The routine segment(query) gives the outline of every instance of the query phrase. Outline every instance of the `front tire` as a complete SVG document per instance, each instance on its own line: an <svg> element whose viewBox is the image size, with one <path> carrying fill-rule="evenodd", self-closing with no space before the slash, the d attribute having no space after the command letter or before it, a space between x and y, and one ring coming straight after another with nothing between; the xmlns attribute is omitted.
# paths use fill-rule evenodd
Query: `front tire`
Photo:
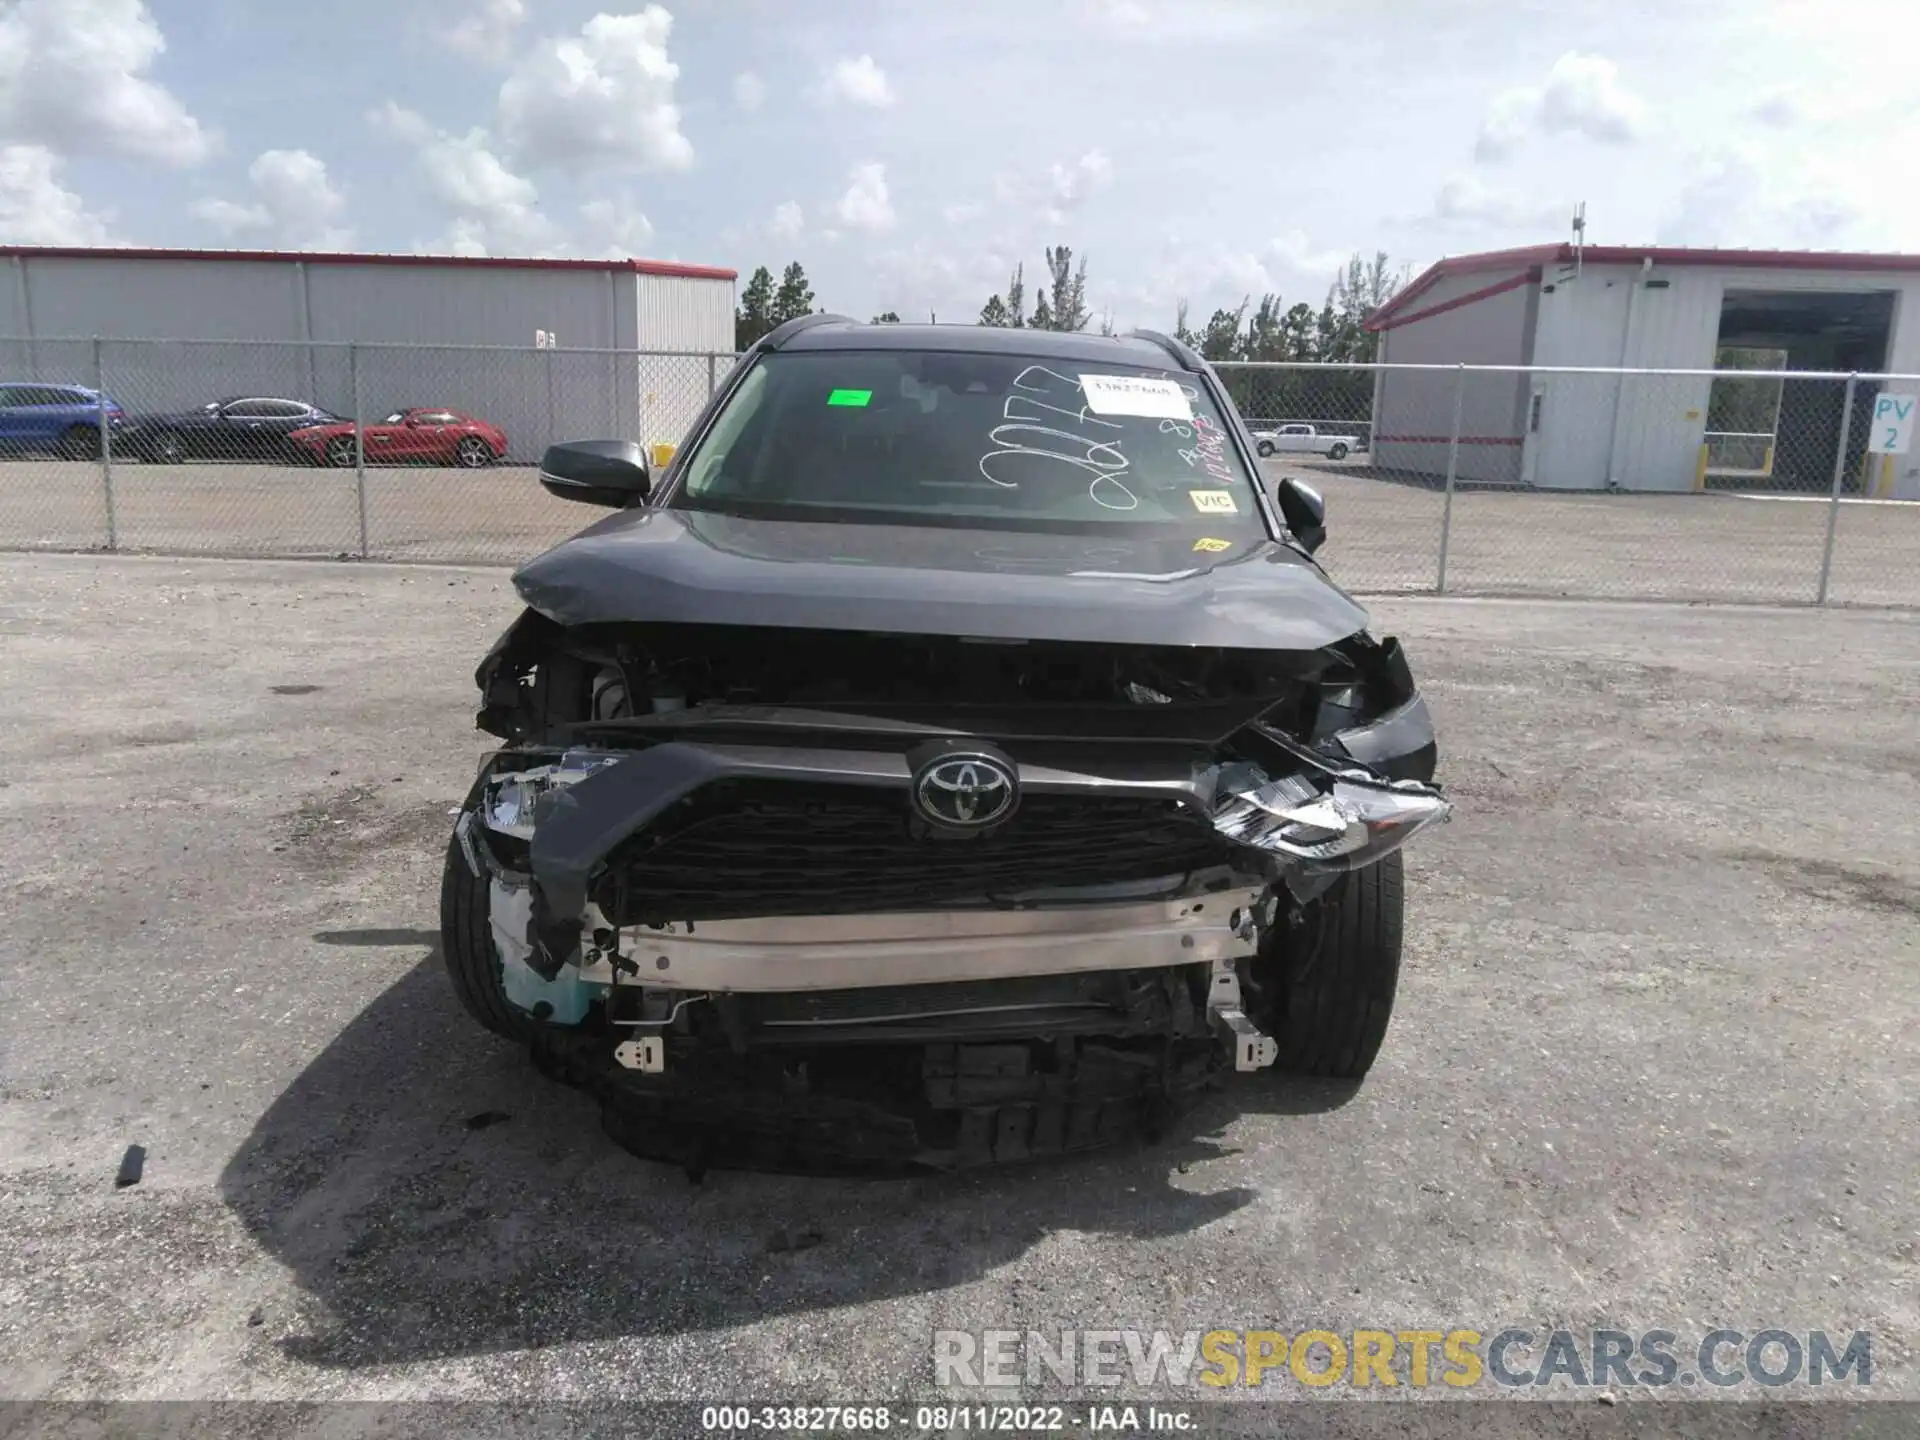
<svg viewBox="0 0 1920 1440"><path fill-rule="evenodd" d="M178 464L185 458L184 447L179 436L172 432L163 432L151 442L142 458L150 463L161 464Z"/></svg>
<svg viewBox="0 0 1920 1440"><path fill-rule="evenodd" d="M493 943L489 919L489 883L471 872L457 838L449 841L444 871L441 899L441 949L452 987L467 1012L488 1031L508 1040L524 1040L529 1033L526 1019L507 1001L502 987L500 959Z"/></svg>
<svg viewBox="0 0 1920 1440"><path fill-rule="evenodd" d="M1373 865L1343 875L1320 897L1305 908L1302 924L1283 932L1281 953L1263 958L1278 990L1266 1026L1278 1043L1277 1067L1297 1074L1358 1080L1366 1076L1385 1038L1395 998L1402 951L1404 900L1404 857L1396 851Z"/></svg>
<svg viewBox="0 0 1920 1440"><path fill-rule="evenodd" d="M457 465L462 468L475 469L482 468L492 463L495 457L492 447L483 439L477 436L469 436L462 439L456 447L455 458Z"/></svg>
<svg viewBox="0 0 1920 1440"><path fill-rule="evenodd" d="M1349 450L1348 446L1341 444L1336 444L1328 451L1328 459L1335 461L1342 460L1347 457Z"/></svg>

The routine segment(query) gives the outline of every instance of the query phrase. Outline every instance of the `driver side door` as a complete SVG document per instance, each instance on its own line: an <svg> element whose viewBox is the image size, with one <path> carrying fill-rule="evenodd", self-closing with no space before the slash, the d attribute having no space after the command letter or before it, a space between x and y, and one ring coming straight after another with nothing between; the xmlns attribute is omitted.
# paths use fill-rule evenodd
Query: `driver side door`
<svg viewBox="0 0 1920 1440"><path fill-rule="evenodd" d="M395 427L395 438L390 451L396 458L417 461L432 458L438 454L442 444L444 425L438 422L439 416L435 411L415 409L407 413L404 423Z"/></svg>
<svg viewBox="0 0 1920 1440"><path fill-rule="evenodd" d="M405 441L407 412L393 412L377 423L365 426L363 443L366 461L370 464L389 463L405 458Z"/></svg>
<svg viewBox="0 0 1920 1440"><path fill-rule="evenodd" d="M234 460L257 458L264 454L272 436L267 427L269 402L257 400L237 400L226 405L214 416L204 435L206 453L212 458Z"/></svg>

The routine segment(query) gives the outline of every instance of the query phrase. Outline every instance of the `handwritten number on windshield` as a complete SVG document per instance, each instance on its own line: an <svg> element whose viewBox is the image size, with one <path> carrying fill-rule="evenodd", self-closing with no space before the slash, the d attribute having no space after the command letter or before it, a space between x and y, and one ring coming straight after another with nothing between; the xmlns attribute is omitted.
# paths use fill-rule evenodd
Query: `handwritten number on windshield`
<svg viewBox="0 0 1920 1440"><path fill-rule="evenodd" d="M991 430L989 439L997 448L980 459L979 470L989 482L1003 489L1018 489L1020 482L1004 474L1010 469L1028 468L1036 461L1056 461L1092 477L1087 487L1090 500L1106 509L1127 511L1137 508L1139 500L1120 478L1131 465L1112 434L1125 427L1088 413L1079 381L1037 365L1028 367L1015 379L1013 389L1003 405L1002 424ZM1034 462L1014 457L1034 456Z"/></svg>

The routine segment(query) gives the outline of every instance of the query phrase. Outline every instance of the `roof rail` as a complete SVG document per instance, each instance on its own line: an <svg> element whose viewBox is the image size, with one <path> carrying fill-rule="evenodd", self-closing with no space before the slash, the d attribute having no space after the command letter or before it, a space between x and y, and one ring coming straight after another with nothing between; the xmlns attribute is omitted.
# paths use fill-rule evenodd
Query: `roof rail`
<svg viewBox="0 0 1920 1440"><path fill-rule="evenodd" d="M1142 329L1135 329L1128 332L1127 338L1138 338L1157 344L1179 361L1183 369L1193 372L1202 372L1206 367L1205 360L1181 341L1157 331Z"/></svg>
<svg viewBox="0 0 1920 1440"><path fill-rule="evenodd" d="M810 328L829 323L856 324L861 323L851 317L828 312L815 312L785 322L770 332L754 345L752 350L777 351L788 339Z"/></svg>

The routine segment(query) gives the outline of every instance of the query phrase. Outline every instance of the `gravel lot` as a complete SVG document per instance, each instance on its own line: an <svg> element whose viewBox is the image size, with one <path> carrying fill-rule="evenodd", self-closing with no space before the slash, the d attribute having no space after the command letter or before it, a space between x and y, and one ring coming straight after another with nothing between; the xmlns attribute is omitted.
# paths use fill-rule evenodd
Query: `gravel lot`
<svg viewBox="0 0 1920 1440"><path fill-rule="evenodd" d="M1458 820L1413 849L1406 977L1382 1061L1358 1091L1269 1079L1231 1088L1160 1145L976 1177L849 1183L715 1173L702 1186L614 1149L587 1103L460 1015L434 955L440 845L484 738L471 729L471 666L514 610L502 571L18 554L0 559L0 718L14 745L0 781L0 1175L0 1396L101 1398L608 1397L896 1398L926 1392L934 1327L1384 1327L1872 1330L1877 1396L1920 1399L1920 1206L1913 1184L1920 1087L1920 618L1879 613L1385 599L1377 618L1405 637L1436 712ZM148 1148L144 1181L116 1190L114 1172L130 1142ZM1800 505L1701 507L1798 518Z"/></svg>
<svg viewBox="0 0 1920 1440"><path fill-rule="evenodd" d="M1446 583L1450 594L1805 603L1815 597L1830 507L1819 499L1707 495L1557 494L1481 490L1455 494ZM121 550L187 554L326 556L360 553L360 507L352 471L243 465L154 466L129 462L114 467L115 530ZM545 494L530 468L507 466L477 472L410 467L367 471L367 552L380 559L513 564L583 527L596 513ZM1267 474L1299 473L1325 490L1330 518L1329 560L1347 584L1372 592L1421 592L1436 589L1443 496L1432 489L1372 475L1359 456L1337 464L1314 456L1268 461ZM80 549L106 545L106 501L99 466L45 461L0 463L0 549ZM1829 587L1833 604L1920 607L1920 503L1849 501L1842 504Z"/></svg>

